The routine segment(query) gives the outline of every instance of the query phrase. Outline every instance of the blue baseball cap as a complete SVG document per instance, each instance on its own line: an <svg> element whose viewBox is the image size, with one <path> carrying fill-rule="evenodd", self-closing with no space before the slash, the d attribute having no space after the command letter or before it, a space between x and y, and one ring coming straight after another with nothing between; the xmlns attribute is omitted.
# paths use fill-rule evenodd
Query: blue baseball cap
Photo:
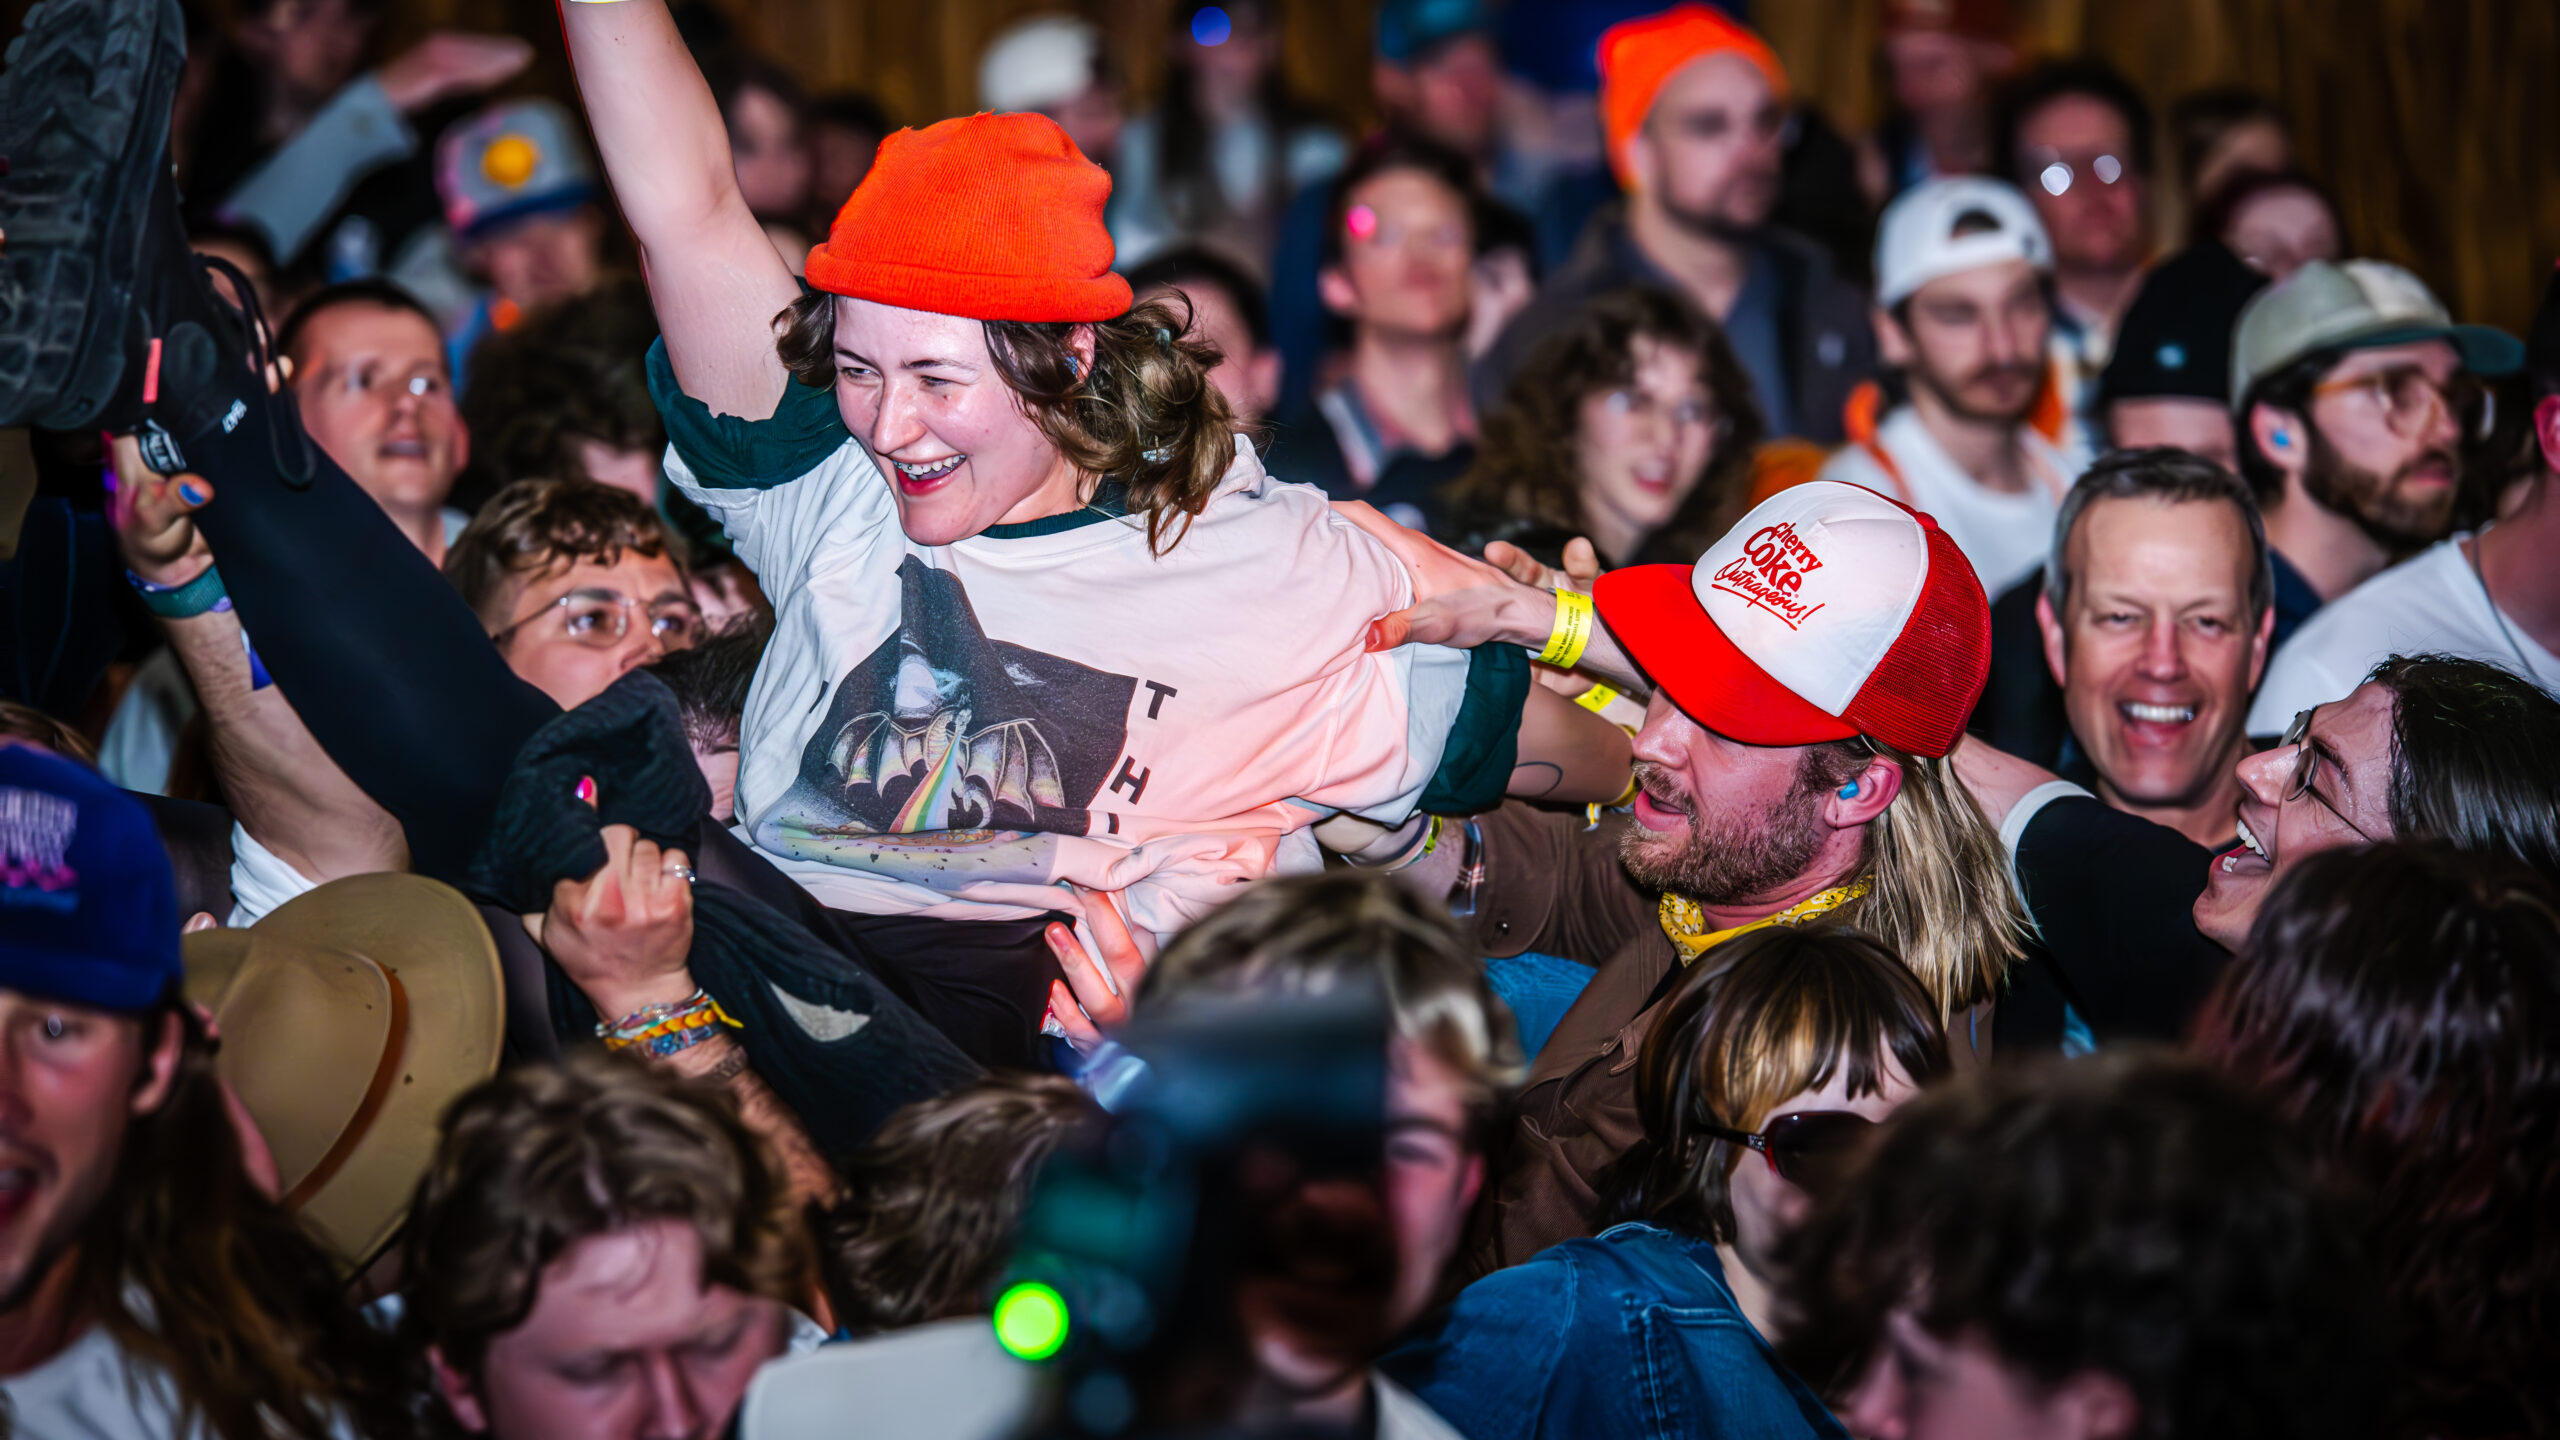
<svg viewBox="0 0 2560 1440"><path fill-rule="evenodd" d="M564 107L548 99L525 99L493 104L453 124L438 142L436 183L450 229L463 241L478 239L515 220L584 206L598 195L594 171L579 125Z"/></svg>
<svg viewBox="0 0 2560 1440"><path fill-rule="evenodd" d="M1494 24L1493 6L1485 0L1385 0L1378 8L1376 20L1376 55L1390 64L1403 65L1419 59L1426 51L1461 34L1493 32Z"/></svg>
<svg viewBox="0 0 2560 1440"><path fill-rule="evenodd" d="M150 814L140 802L83 765L30 746L0 743L0 988L108 1010L143 1011L178 993L183 980L173 867Z"/></svg>

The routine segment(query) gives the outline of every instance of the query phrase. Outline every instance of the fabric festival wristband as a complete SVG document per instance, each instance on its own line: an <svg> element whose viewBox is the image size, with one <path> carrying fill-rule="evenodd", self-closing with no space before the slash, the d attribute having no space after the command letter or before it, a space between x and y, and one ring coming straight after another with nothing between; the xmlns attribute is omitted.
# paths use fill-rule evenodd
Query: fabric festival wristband
<svg viewBox="0 0 2560 1440"><path fill-rule="evenodd" d="M1557 610L1553 628L1544 648L1536 657L1541 663L1565 669L1573 668L1581 659L1590 639L1595 612L1591 597L1575 591L1560 590L1556 592Z"/></svg>
<svg viewBox="0 0 2560 1440"><path fill-rule="evenodd" d="M229 600L217 566L209 565L199 575L181 585L169 586L155 584L128 570L128 578L151 613L165 619L193 618L222 607Z"/></svg>

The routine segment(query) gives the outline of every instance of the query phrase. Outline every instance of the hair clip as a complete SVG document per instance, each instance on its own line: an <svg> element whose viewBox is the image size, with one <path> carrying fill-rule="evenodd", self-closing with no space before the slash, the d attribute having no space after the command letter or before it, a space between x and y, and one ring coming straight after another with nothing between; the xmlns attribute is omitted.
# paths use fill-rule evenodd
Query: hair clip
<svg viewBox="0 0 2560 1440"><path fill-rule="evenodd" d="M1065 363L1071 378L1079 377L1081 372L1080 358L1072 351L1068 351L1065 357Z"/></svg>
<svg viewBox="0 0 2560 1440"><path fill-rule="evenodd" d="M1141 451L1141 458L1149 464L1160 464L1172 459L1173 449L1168 446L1160 446Z"/></svg>
<svg viewBox="0 0 2560 1440"><path fill-rule="evenodd" d="M1173 334L1169 328L1160 326L1155 329L1155 340L1161 350L1170 355L1173 345Z"/></svg>

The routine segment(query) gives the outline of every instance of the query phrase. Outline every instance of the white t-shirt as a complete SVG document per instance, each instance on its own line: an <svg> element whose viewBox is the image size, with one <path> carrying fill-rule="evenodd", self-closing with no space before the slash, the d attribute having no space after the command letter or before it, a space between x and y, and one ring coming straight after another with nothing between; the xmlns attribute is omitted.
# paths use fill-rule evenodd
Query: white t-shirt
<svg viewBox="0 0 2560 1440"><path fill-rule="evenodd" d="M2495 611L2462 545L2471 538L2466 531L2374 576L2313 614L2273 656L2251 709L2246 728L2252 736L2281 735L2299 711L2345 698L2375 665L2392 654L2445 653L2517 670L2545 689L2560 692L2560 658L2536 642L2519 624Z"/></svg>
<svg viewBox="0 0 2560 1440"><path fill-rule="evenodd" d="M776 630L746 702L736 800L740 835L830 906L860 912L1008 920L1068 906L1058 881L1118 892L1132 921L1166 935L1213 909L1226 885L1319 863L1305 826L1339 809L1399 824L1433 779L1466 695L1470 655L1436 646L1363 653L1369 622L1411 602L1414 585L1397 557L1312 488L1273 481L1245 442L1204 510L1165 554L1150 553L1144 520L1095 511L992 529L945 547L915 544L902 533L891 492L865 448L850 437L810 471L767 488L706 488L672 445L666 474L723 526L776 605Z"/></svg>
<svg viewBox="0 0 2560 1440"><path fill-rule="evenodd" d="M1830 456L1818 478L1862 485L1928 514L1966 555L1988 595L1997 596L2042 567L2049 552L2060 502L2083 466L2028 427L2019 435L2031 475L2028 489L2015 493L1994 491L1978 483L1945 453L1913 407L1906 405L1893 411L1877 428L1876 443L1891 459L1898 478L1860 444L1847 445Z"/></svg>
<svg viewBox="0 0 2560 1440"><path fill-rule="evenodd" d="M177 1386L165 1371L126 1352L105 1326L94 1323L60 1353L34 1369L0 1378L0 1436L40 1437L44 1440L210 1440L211 1430L198 1419L182 1425ZM332 1431L343 1440L352 1440L353 1433L342 1417Z"/></svg>

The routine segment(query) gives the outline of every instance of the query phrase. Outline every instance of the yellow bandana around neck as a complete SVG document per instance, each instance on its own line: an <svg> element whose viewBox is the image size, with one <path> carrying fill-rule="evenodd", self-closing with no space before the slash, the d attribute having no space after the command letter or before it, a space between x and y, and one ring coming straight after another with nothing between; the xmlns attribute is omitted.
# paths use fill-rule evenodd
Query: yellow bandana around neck
<svg viewBox="0 0 2560 1440"><path fill-rule="evenodd" d="M1725 930L1707 931L1704 910L1696 901L1665 891L1658 908L1661 927L1677 950L1685 967L1706 951L1741 934L1776 925L1798 925L1865 896L1871 888L1870 880L1862 879L1826 889L1778 913Z"/></svg>

